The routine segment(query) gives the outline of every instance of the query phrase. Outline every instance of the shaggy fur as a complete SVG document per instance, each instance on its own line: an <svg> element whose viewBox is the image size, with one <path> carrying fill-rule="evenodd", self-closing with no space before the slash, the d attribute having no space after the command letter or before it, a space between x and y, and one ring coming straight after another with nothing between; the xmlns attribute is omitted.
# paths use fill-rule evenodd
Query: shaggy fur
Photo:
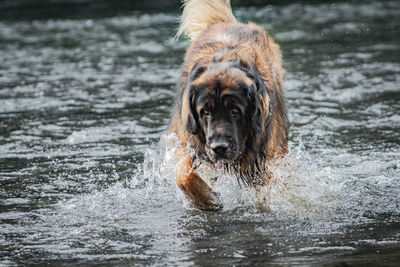
<svg viewBox="0 0 400 267"><path fill-rule="evenodd" d="M225 136L227 149L225 157L219 155L230 168L246 184L255 186L268 182L268 166L274 158L282 156L287 152L288 134L288 123L286 107L281 87L284 72L281 65L281 53L279 47L267 34L263 28L253 23L244 24L236 21L231 10L229 0L186 0L178 35L185 33L191 40L191 44L186 53L169 130L177 135L181 143L177 158L183 162L181 168L191 169L190 175L178 171L177 180L179 186L193 203L202 209L215 209L216 207L201 201L192 195L194 191L209 190L209 203L217 201L212 196L212 190L202 185L202 190L184 184L192 179L202 179L193 171L194 161L216 163L218 153L211 149L217 136ZM216 132L221 125L230 130ZM223 95L229 95L228 100L221 99ZM206 116L201 112L207 112Z"/></svg>

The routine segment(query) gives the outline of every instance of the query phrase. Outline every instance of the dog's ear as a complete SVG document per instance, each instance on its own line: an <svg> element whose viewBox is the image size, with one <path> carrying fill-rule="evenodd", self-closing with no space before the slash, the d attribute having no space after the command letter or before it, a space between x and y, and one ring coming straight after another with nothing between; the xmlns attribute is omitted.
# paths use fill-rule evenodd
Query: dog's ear
<svg viewBox="0 0 400 267"><path fill-rule="evenodd" d="M240 68L247 73L248 77L254 81L255 87L249 88L249 94L248 94L250 105L250 111L253 130L257 133L261 132L263 128L265 129L269 126L273 113L274 108L276 105L276 100L275 91L272 91L267 88L260 74L257 69L252 63L248 62L239 61Z"/></svg>
<svg viewBox="0 0 400 267"><path fill-rule="evenodd" d="M255 133L259 133L261 132L261 128L260 111L258 106L257 93L257 89L253 86L249 87L251 88L247 88L247 95L249 103L248 109L248 113L250 118L252 128L253 128Z"/></svg>
<svg viewBox="0 0 400 267"><path fill-rule="evenodd" d="M192 87L192 82L200 76L204 72L206 68L202 66L198 62L194 64L188 76L188 79L186 85L185 91L182 97L182 108L181 112L183 121L188 132L194 134L198 134L200 129L199 118L196 109L197 89Z"/></svg>

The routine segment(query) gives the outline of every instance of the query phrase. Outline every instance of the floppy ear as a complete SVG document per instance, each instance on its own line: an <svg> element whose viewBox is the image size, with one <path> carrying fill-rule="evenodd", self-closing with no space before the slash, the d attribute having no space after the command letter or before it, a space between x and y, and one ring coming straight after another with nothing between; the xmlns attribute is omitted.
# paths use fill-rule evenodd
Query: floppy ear
<svg viewBox="0 0 400 267"><path fill-rule="evenodd" d="M260 133L261 131L261 126L260 111L258 107L258 101L256 97L256 94L257 90L255 87L251 86L248 90L249 108L248 106L250 118L252 126L253 130L254 128L255 133Z"/></svg>
<svg viewBox="0 0 400 267"><path fill-rule="evenodd" d="M250 108L252 124L253 129L258 133L262 131L262 128L267 128L271 120L274 108L276 106L276 102L275 91L272 91L267 88L260 74L255 66L249 62L245 62L241 61L240 65L242 69L247 72L249 78L253 80L257 88L250 88L249 91Z"/></svg>
<svg viewBox="0 0 400 267"><path fill-rule="evenodd" d="M200 128L198 115L196 109L196 101L197 97L195 88L191 88L191 83L197 78L205 71L205 67L200 66L198 62L196 62L193 67L188 76L188 79L186 85L185 91L182 97L182 107L181 109L182 119L185 124L187 131L193 134L198 134Z"/></svg>

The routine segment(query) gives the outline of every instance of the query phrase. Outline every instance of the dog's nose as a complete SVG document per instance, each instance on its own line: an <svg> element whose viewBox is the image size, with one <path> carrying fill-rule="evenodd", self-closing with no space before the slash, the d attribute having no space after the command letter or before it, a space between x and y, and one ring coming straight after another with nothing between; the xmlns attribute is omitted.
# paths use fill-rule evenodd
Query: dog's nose
<svg viewBox="0 0 400 267"><path fill-rule="evenodd" d="M225 154L229 146L230 145L226 142L222 142L224 141L220 142L213 142L210 146L214 152L214 153L220 157L223 157Z"/></svg>

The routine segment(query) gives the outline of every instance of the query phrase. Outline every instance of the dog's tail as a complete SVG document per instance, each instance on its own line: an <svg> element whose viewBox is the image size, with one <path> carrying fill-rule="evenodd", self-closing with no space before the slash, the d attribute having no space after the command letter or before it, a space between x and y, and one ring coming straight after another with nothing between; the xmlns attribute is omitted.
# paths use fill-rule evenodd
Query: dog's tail
<svg viewBox="0 0 400 267"><path fill-rule="evenodd" d="M177 38L184 33L185 35L189 37L192 41L196 39L199 34L210 25L217 23L224 22L228 23L231 22L236 22L236 20L232 13L230 4L230 0L183 0L183 4L184 8L181 18L180 25L179 29L176 35L176 39Z"/></svg>

